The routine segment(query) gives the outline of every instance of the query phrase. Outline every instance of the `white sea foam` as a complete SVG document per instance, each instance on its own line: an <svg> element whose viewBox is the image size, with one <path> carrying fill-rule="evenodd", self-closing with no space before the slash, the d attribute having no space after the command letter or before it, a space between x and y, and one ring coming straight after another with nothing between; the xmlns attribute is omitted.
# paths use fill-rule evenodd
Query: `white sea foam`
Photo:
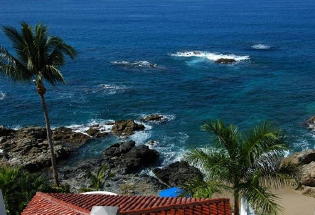
<svg viewBox="0 0 315 215"><path fill-rule="evenodd" d="M0 100L4 100L6 97L6 93L0 91Z"/></svg>
<svg viewBox="0 0 315 215"><path fill-rule="evenodd" d="M203 58L212 61L216 61L223 58L226 59L232 59L236 61L250 60L249 59L251 58L248 56L240 56L232 54L222 54L209 52L203 51L187 51L185 52L179 52L172 54L171 55L171 56L178 57L184 57L188 58L193 57Z"/></svg>
<svg viewBox="0 0 315 215"><path fill-rule="evenodd" d="M126 86L120 85L122 86L117 85L105 84L101 84L97 86L100 88L94 91L95 92L103 91L110 95L113 95L124 91L128 88Z"/></svg>
<svg viewBox="0 0 315 215"><path fill-rule="evenodd" d="M271 49L271 46L263 44L255 44L251 46L251 48L259 50L266 50Z"/></svg>
<svg viewBox="0 0 315 215"><path fill-rule="evenodd" d="M113 126L114 120L93 120L86 124L75 124L67 126L65 127L70 128L75 132L87 134L87 130L92 127L95 127L99 129L101 133L109 133L111 130Z"/></svg>
<svg viewBox="0 0 315 215"><path fill-rule="evenodd" d="M112 61L111 63L114 65L122 66L126 67L141 68L156 68L159 66L156 64L152 63L148 61L131 61L133 62L125 61Z"/></svg>

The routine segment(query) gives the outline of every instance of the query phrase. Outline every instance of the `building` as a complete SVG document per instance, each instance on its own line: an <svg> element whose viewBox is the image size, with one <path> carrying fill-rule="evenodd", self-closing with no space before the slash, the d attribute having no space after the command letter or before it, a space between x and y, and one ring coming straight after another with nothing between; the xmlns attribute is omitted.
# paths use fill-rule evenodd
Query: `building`
<svg viewBox="0 0 315 215"><path fill-rule="evenodd" d="M229 199L212 199L190 198L181 197L171 198L148 196L131 196L95 195L73 194L51 193L44 193L38 192L33 198L21 214L22 215L90 215L93 207L93 211L98 206L112 206L117 207L117 213L124 215L231 215L231 211Z"/></svg>

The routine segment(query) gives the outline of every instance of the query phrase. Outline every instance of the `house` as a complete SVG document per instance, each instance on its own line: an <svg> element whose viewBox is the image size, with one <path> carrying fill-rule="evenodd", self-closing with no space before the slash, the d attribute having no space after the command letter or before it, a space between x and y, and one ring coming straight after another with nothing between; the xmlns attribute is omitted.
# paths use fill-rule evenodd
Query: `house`
<svg viewBox="0 0 315 215"><path fill-rule="evenodd" d="M29 203L21 214L22 215L75 215L110 214L115 215L117 213L123 215L231 215L231 211L229 199L213 199L191 198L180 197L172 198L149 196L139 196L105 195L91 194L87 195L81 194L46 193L45 193L38 192ZM108 207L112 213L97 213L91 212L99 206ZM117 208L116 212L113 210L113 206Z"/></svg>

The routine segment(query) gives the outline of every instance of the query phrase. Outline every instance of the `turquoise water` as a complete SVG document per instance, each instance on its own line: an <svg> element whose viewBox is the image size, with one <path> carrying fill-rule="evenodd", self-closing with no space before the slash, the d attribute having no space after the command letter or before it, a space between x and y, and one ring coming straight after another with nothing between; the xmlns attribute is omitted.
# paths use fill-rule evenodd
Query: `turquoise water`
<svg viewBox="0 0 315 215"><path fill-rule="evenodd" d="M157 147L169 159L175 159L184 149L209 144L209 135L200 131L200 126L204 120L219 118L238 125L244 129L264 120L271 120L287 132L288 139L296 151L305 148L314 148L315 142L313 134L303 127L304 120L315 113L315 0L261 0L257 1L231 0L214 1L210 0L100 0L96 1L70 0L58 0L43 1L29 0L1 1L0 20L1 25L17 26L22 21L47 24L51 33L62 37L69 43L78 49L79 55L75 61L70 61L63 69L67 84L63 86L50 87L47 96L53 126L70 125L85 125L96 121L100 122L110 119L138 119L142 114L159 113L167 115L173 119L166 123L149 125L148 130L131 137L140 143L152 139L160 141ZM39 100L32 85L13 83L4 78L0 78L0 124L13 127L29 125L43 125L43 118L39 104ZM95 156L114 139L96 141L80 151L83 157ZM230 54L249 57L232 65L217 65L212 61L219 54ZM158 64L158 68L135 68L113 65L111 61L147 61ZM204 51L204 56L186 57L173 56L178 52L190 51ZM6 47L11 47L8 41L1 33L0 44Z"/></svg>

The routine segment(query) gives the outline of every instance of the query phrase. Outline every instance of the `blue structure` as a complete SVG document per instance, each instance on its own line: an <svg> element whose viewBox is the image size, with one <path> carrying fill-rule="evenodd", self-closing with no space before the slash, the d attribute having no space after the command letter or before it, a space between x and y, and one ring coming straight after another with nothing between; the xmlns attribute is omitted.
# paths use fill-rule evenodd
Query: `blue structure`
<svg viewBox="0 0 315 215"><path fill-rule="evenodd" d="M182 195L185 191L182 189L177 187L174 187L166 189L160 191L159 193L159 197L178 197Z"/></svg>

